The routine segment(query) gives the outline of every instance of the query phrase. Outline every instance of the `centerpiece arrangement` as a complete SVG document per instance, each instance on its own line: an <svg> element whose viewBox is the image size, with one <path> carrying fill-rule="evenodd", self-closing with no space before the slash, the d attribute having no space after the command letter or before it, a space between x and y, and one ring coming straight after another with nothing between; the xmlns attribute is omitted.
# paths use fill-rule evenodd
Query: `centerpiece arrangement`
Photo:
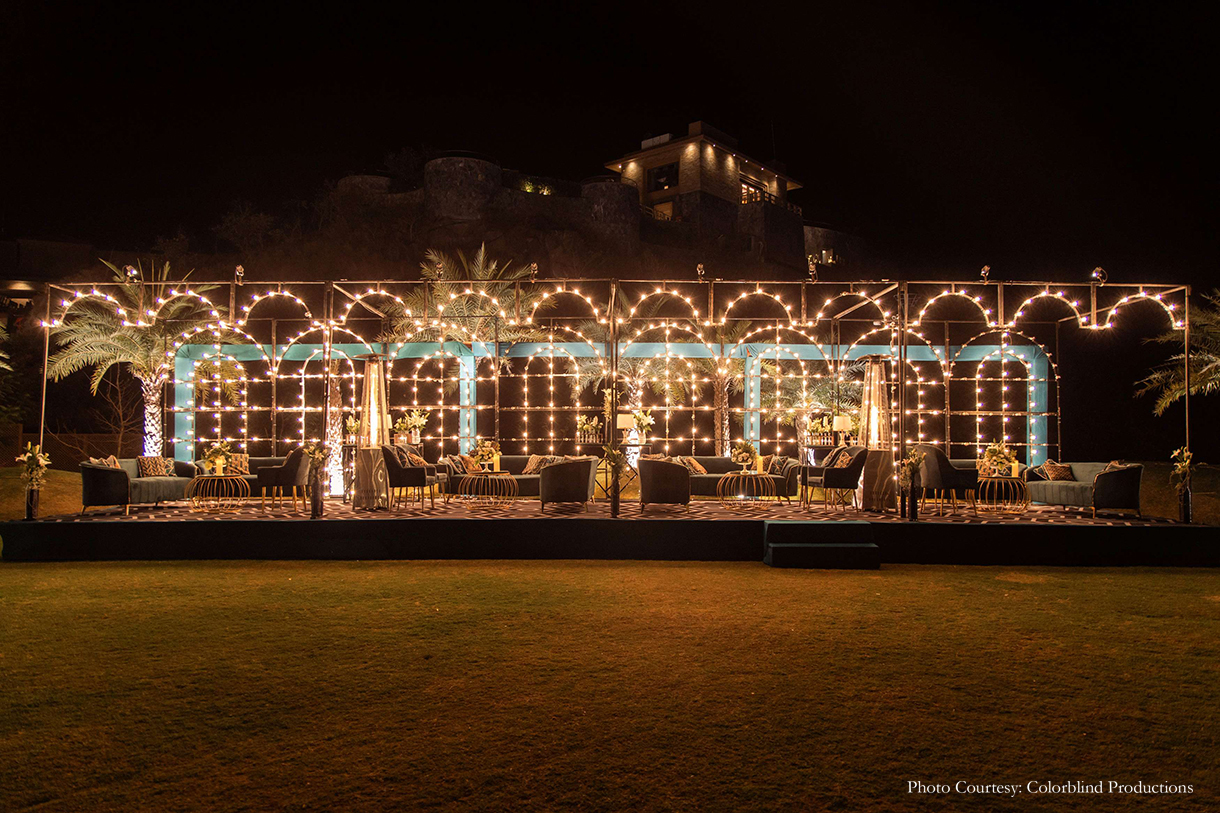
<svg viewBox="0 0 1220 813"><path fill-rule="evenodd" d="M34 445L28 442L24 453L16 457L16 462L21 464L20 476L25 486L26 505L25 520L33 520L37 515L40 489L45 480L47 471L51 461L49 456L41 451L41 445Z"/></svg>
<svg viewBox="0 0 1220 813"><path fill-rule="evenodd" d="M990 477L1017 476L1019 467L1015 453L1001 442L995 441L988 446L983 455L978 461L977 466L979 475L983 477Z"/></svg>
<svg viewBox="0 0 1220 813"><path fill-rule="evenodd" d="M493 469L498 470L496 463L501 453L499 444L495 441L488 439L479 439L475 448L472 454L473 459L481 465L484 470Z"/></svg>
<svg viewBox="0 0 1220 813"><path fill-rule="evenodd" d="M308 484L311 510L311 518L322 518L324 509L323 494L323 475L329 454L329 450L323 441L316 441L303 447L305 455L309 462Z"/></svg>
<svg viewBox="0 0 1220 813"><path fill-rule="evenodd" d="M399 419L393 426L393 430L397 433L400 438L405 437L410 444L417 445L421 443L423 429L426 427L428 419L430 413L426 410L414 409Z"/></svg>
<svg viewBox="0 0 1220 813"><path fill-rule="evenodd" d="M224 475L224 469L232 458L232 451L229 441L220 441L213 444L203 456L203 462L207 465L212 465L215 475Z"/></svg>
<svg viewBox="0 0 1220 813"><path fill-rule="evenodd" d="M757 458L757 452L752 443L743 440L734 444L731 451L730 458L732 461L741 465L743 471L747 471L754 466Z"/></svg>
<svg viewBox="0 0 1220 813"><path fill-rule="evenodd" d="M599 417L595 416L578 416L576 423L576 435L578 443L587 444L596 444L600 440L602 424Z"/></svg>

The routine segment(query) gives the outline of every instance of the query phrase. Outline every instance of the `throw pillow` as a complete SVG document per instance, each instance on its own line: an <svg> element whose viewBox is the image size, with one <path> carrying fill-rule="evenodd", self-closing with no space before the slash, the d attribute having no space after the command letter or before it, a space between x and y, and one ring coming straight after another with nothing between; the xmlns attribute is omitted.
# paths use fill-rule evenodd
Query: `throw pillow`
<svg viewBox="0 0 1220 813"><path fill-rule="evenodd" d="M765 455L761 456L761 472L770 472L771 463L775 456L776 455Z"/></svg>
<svg viewBox="0 0 1220 813"><path fill-rule="evenodd" d="M175 468L175 462L173 458L164 458L165 463L164 464L167 477L168 476L177 476Z"/></svg>
<svg viewBox="0 0 1220 813"><path fill-rule="evenodd" d="M405 447L396 445L388 447L382 446L383 449L390 448L395 460L400 467L407 467L411 465L408 452Z"/></svg>
<svg viewBox="0 0 1220 813"><path fill-rule="evenodd" d="M775 455L771 460L769 466L766 470L767 474L779 475L783 474L790 460L787 456L779 455Z"/></svg>
<svg viewBox="0 0 1220 813"><path fill-rule="evenodd" d="M689 469L692 474L707 474L707 470L698 460L690 456L681 458L681 462Z"/></svg>
<svg viewBox="0 0 1220 813"><path fill-rule="evenodd" d="M1066 464L1060 464L1048 459L1042 466L1042 470L1047 479L1053 481L1073 481L1074 479L1070 465Z"/></svg>
<svg viewBox="0 0 1220 813"><path fill-rule="evenodd" d="M113 454L104 458L89 458L90 464L101 465L110 468L120 468L117 458Z"/></svg>
<svg viewBox="0 0 1220 813"><path fill-rule="evenodd" d="M840 453L834 464L833 468L847 468L853 463L853 457L851 454L844 452L845 453Z"/></svg>
<svg viewBox="0 0 1220 813"><path fill-rule="evenodd" d="M165 469L165 465L166 459L159 456L139 456L137 459L137 477L148 477L167 476Z"/></svg>
<svg viewBox="0 0 1220 813"><path fill-rule="evenodd" d="M480 465L472 456L461 454L456 456L460 459L466 473L476 473L482 470Z"/></svg>
<svg viewBox="0 0 1220 813"><path fill-rule="evenodd" d="M428 465L425 459L421 456L408 449L404 452L410 466L420 467Z"/></svg>
<svg viewBox="0 0 1220 813"><path fill-rule="evenodd" d="M229 464L226 468L226 473L241 475L246 475L250 474L249 465L249 454L232 454ZM169 472L172 474L172 465Z"/></svg>
<svg viewBox="0 0 1220 813"><path fill-rule="evenodd" d="M537 474L545 461L545 456L535 454L531 454L528 459L522 471L522 475L528 475Z"/></svg>

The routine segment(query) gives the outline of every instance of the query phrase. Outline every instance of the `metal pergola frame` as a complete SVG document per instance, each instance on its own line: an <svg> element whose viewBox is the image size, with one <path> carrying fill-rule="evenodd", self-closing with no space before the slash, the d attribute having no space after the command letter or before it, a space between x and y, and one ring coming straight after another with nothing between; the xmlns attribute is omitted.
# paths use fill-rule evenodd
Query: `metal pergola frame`
<svg viewBox="0 0 1220 813"><path fill-rule="evenodd" d="M583 344L601 349L616 414L621 360L663 351L665 358L698 358L671 350L681 344L683 353L707 353L705 341L668 342L637 342L631 328L649 319L635 315L635 308L654 296L687 307L685 316L651 316L652 322L708 329L737 320L761 323L776 334L776 342L755 345L779 348L779 332L805 329L815 341L784 343L800 350L791 357L825 363L836 376L858 347L858 355L885 349L895 368L896 453L904 456L909 442L911 367L916 361L936 361L945 373L960 361L985 363L984 349L998 347L1001 367L1006 354L1004 344L1012 334L1042 348L1034 329L1053 327L1056 358L1060 325L1074 321L1083 329L1105 330L1124 307L1146 300L1159 304L1183 335L1186 384L1184 430L1186 447L1190 443L1189 286L1094 282L1071 284L1024 281L859 281L649 280L604 278L600 279L549 279L536 282L445 280L444 285L467 285L467 295L480 297L479 287L512 290L512 299L477 315L493 323L494 335L457 343L463 350L425 341L398 344L396 357L417 359L430 353L451 352L476 371L459 385L464 397L477 399L479 359L492 360L493 403L459 405L459 443L465 448L477 433L477 412L489 407L494 415L494 437L501 438L501 410L529 413L529 405L502 407L501 378L520 377L501 372L505 361L537 353L539 342L501 343L498 330L505 323L521 324L534 315L521 313L522 292L534 288L554 297L570 293L592 306L592 315L604 315L605 339ZM227 331L252 324L271 328L266 341L231 345L277 361L269 378L272 452L281 439L275 415L291 410L280 401L278 364L321 353L324 360L346 350L340 334L352 332L348 323L382 322L387 314L371 304L377 297L437 283L423 280L253 282L210 283L228 295L226 315L215 323ZM70 317L75 302L105 295L105 291L128 283L47 284L39 439L41 444L46 426L47 366L54 327ZM948 341L951 330L977 321L926 317L930 308L943 298L963 299L977 304L983 328L960 345ZM286 318L253 317L253 306L272 297L290 297L306 308L306 317ZM994 410L952 410L950 395L951 375L945 374L945 449L950 448L952 417L993 415ZM1026 319L1025 310L1041 299L1058 300L1071 314L1051 320ZM305 345L278 334L281 322L309 322L305 333L317 333L319 341ZM176 365L192 361L192 349L205 346L187 339L173 352L175 397L184 385ZM762 407L743 408L743 436L757 439L763 422ZM589 318L591 314L545 314L537 320L557 330ZM944 326L943 350L939 350L918 330L928 320ZM721 355L738 357L757 367L763 357L742 343ZM1062 449L1061 412L1056 391L1055 409L1039 413L1055 420L1055 446ZM756 297L773 300L769 316L737 304ZM1001 344L979 344L980 352L961 355L974 339L999 333ZM864 336L888 331L891 339L883 345L858 344ZM861 333L852 344L844 345L843 328ZM324 364L323 388L330 393L331 364ZM1031 417L1030 410L1000 410L1000 415ZM321 406L324 425L330 421L331 398ZM165 412L177 418L181 411L177 400ZM244 317L233 317L249 295ZM61 298L57 316L52 307L57 294ZM1043 346L1052 371L1056 362ZM422 313L424 323L440 313ZM190 290L188 282L167 284ZM306 299L320 310L315 316ZM828 342L815 340L826 332Z"/></svg>

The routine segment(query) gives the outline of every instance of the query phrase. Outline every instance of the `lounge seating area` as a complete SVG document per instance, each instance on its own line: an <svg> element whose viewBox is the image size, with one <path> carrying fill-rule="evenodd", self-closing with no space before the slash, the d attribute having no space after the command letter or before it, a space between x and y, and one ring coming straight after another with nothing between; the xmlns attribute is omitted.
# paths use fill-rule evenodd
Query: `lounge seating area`
<svg viewBox="0 0 1220 813"><path fill-rule="evenodd" d="M1019 467L1019 481L1028 505L1086 509L1092 512L1131 512L1141 518L1139 492L1143 466L1083 461L1061 464L1052 461L1034 468ZM146 458L111 459L81 462L83 508L121 507L127 515L133 506L156 506L188 500L192 479L209 471L202 463L164 460L160 469ZM798 494L802 508L812 511L814 495L820 491L822 511L857 509L857 494L868 453L862 446L840 446L830 451L819 466L808 466L786 457L767 461L769 479L775 490L766 500L789 505ZM512 478L515 499L537 499L540 513L557 504L575 504L587 512L596 499L599 457L589 456L500 455L498 476ZM693 500L716 501L720 480L742 466L723 456L665 457L648 455L638 461L638 502L643 516L650 506L679 506L689 511ZM438 492L447 506L471 469L458 455L428 463L415 447L381 446L387 476L390 509L401 512L409 503L434 510ZM976 459L950 459L939 446L923 445L916 448L925 455L920 466L921 512L956 516L962 507L977 515L980 479ZM258 498L261 510L282 508L287 497L294 512L307 506L308 459L301 447L282 457L249 458L247 471L228 473L247 482L250 496Z"/></svg>

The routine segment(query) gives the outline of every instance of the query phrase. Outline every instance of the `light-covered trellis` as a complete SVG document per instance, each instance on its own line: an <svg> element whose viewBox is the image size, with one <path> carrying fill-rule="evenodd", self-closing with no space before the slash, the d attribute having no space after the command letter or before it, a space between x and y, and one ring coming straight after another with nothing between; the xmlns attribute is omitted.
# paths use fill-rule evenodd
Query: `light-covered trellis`
<svg viewBox="0 0 1220 813"><path fill-rule="evenodd" d="M1184 286L1086 283L1066 286L1026 282L792 282L584 280L496 283L493 294L481 283L447 280L445 297L416 296L437 282L300 282L259 284L248 279L200 292L182 283L145 314L125 313L106 285L50 286L45 326L49 332L71 319L79 302L110 303L126 329L143 330L175 296L203 303L214 320L166 340L163 381L168 390L162 428L178 460L196 459L208 444L223 439L254 455L275 455L311 439L337 441L344 416L356 414L363 374L352 358L374 352L389 356L390 405L395 418L413 408L430 412L422 438L427 456L471 449L479 437L496 438L507 453L587 451L588 439L576 436L577 417L602 416L609 382L619 380L620 396L602 430L611 431L616 413L648 408L656 421L641 442L672 454L713 454L727 423L729 440L751 440L764 451L797 455L805 441L799 428L804 413L848 411L838 402L854 360L881 355L888 365L896 453L915 443L941 444L954 457L974 457L991 441L1004 440L1031 464L1061 455L1058 341L1061 326L1106 332L1132 307L1158 307L1187 342L1189 289ZM412 313L406 303L421 301L424 310Z"/></svg>

